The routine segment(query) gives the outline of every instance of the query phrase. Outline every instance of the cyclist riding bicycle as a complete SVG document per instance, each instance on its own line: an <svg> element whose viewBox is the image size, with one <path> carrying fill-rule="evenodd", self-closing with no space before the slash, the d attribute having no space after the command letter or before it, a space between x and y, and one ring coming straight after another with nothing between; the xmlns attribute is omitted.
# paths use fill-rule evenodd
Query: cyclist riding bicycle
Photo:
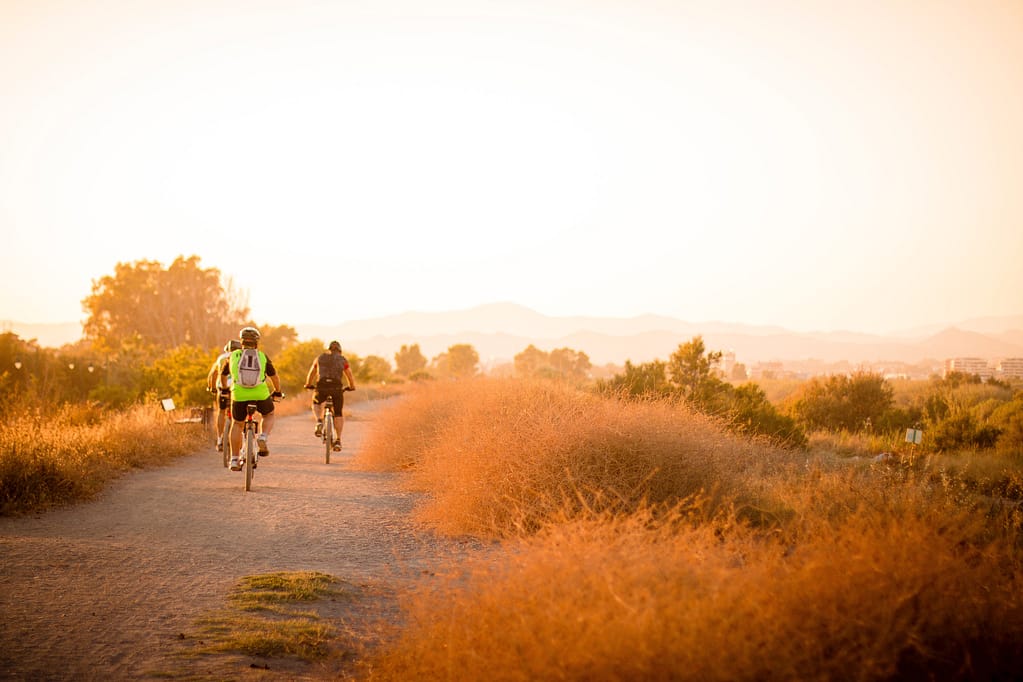
<svg viewBox="0 0 1023 682"><path fill-rule="evenodd" d="M214 410L216 414L217 442L216 447L218 452L224 450L223 435L225 423L230 405L230 398L229 389L219 389L220 377L233 351L241 348L241 342L233 338L224 346L224 350L213 363L207 376L208 390L215 394L214 401Z"/></svg>
<svg viewBox="0 0 1023 682"><path fill-rule="evenodd" d="M280 380L270 359L263 351L258 350L260 332L253 327L245 327L240 332L241 348L231 352L229 360L221 374L220 386L228 389L229 379L232 402L232 426L230 436L231 457L230 468L234 471L240 471L242 467L239 457L247 405L254 404L262 417L261 431L257 437L258 453L261 457L269 456L268 439L274 425L274 397L281 397ZM274 387L272 394L268 382Z"/></svg>
<svg viewBox="0 0 1023 682"><path fill-rule="evenodd" d="M312 400L312 411L316 420L315 437L322 437L324 405L328 396L332 399L334 414L334 433L336 437L332 445L337 450L341 449L341 437L344 421L342 413L344 388L344 379L347 379L349 390L355 390L354 378L348 360L343 356L340 343L335 340L330 342L327 350L312 363L306 378L305 387L309 389L315 389Z"/></svg>

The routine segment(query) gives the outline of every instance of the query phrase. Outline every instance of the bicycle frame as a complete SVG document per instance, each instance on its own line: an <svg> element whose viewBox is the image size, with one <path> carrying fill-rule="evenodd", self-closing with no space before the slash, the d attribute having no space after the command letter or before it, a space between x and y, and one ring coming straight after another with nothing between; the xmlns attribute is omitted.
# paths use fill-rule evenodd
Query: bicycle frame
<svg viewBox="0 0 1023 682"><path fill-rule="evenodd" d="M256 411L256 405L252 404L246 404L246 419L243 423L243 433L242 454L244 454L243 467L245 471L245 482L244 489L247 491L251 490L252 480L256 466L257 455L256 450L256 438L257 424L254 418Z"/></svg>
<svg viewBox="0 0 1023 682"><path fill-rule="evenodd" d="M334 422L333 401L331 396L328 396L324 404L322 438L325 448L325 463L330 464L330 455L332 450L334 437Z"/></svg>

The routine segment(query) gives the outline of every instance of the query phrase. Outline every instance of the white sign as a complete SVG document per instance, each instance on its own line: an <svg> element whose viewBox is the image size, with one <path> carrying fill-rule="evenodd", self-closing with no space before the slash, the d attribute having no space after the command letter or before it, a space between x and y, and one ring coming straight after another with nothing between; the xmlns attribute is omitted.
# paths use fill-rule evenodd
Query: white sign
<svg viewBox="0 0 1023 682"><path fill-rule="evenodd" d="M920 444L922 440L922 431L917 429L907 429L905 441L911 443Z"/></svg>

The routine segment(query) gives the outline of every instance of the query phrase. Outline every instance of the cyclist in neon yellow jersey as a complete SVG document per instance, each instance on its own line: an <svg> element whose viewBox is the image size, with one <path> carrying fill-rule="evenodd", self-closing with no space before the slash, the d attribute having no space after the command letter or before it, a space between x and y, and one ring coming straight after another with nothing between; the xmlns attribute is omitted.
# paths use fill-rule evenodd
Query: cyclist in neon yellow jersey
<svg viewBox="0 0 1023 682"><path fill-rule="evenodd" d="M229 377L232 402L232 416L233 422L230 435L231 449L230 469L240 471L242 467L239 457L247 405L253 403L262 416L261 431L257 436L258 454L264 457L269 455L268 438L272 430L274 421L274 397L281 397L280 380L272 363L263 351L258 350L259 332L253 327L245 327L240 332L241 348L233 351L221 374L220 386L227 389ZM269 384L273 385L273 393Z"/></svg>

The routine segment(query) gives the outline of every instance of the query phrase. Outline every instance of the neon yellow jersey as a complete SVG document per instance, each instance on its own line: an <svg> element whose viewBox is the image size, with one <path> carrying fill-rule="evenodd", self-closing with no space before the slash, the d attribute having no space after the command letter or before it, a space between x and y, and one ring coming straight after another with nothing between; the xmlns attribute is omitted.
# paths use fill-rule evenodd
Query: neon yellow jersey
<svg viewBox="0 0 1023 682"><path fill-rule="evenodd" d="M260 359L260 371L259 384L253 387L245 387L240 385L239 378L239 364L243 349L232 351L229 361L230 365L230 374L232 382L231 389L232 400L238 402L256 400L264 400L270 397L271 391L266 381L266 370L268 361L266 355L261 350L257 351Z"/></svg>

